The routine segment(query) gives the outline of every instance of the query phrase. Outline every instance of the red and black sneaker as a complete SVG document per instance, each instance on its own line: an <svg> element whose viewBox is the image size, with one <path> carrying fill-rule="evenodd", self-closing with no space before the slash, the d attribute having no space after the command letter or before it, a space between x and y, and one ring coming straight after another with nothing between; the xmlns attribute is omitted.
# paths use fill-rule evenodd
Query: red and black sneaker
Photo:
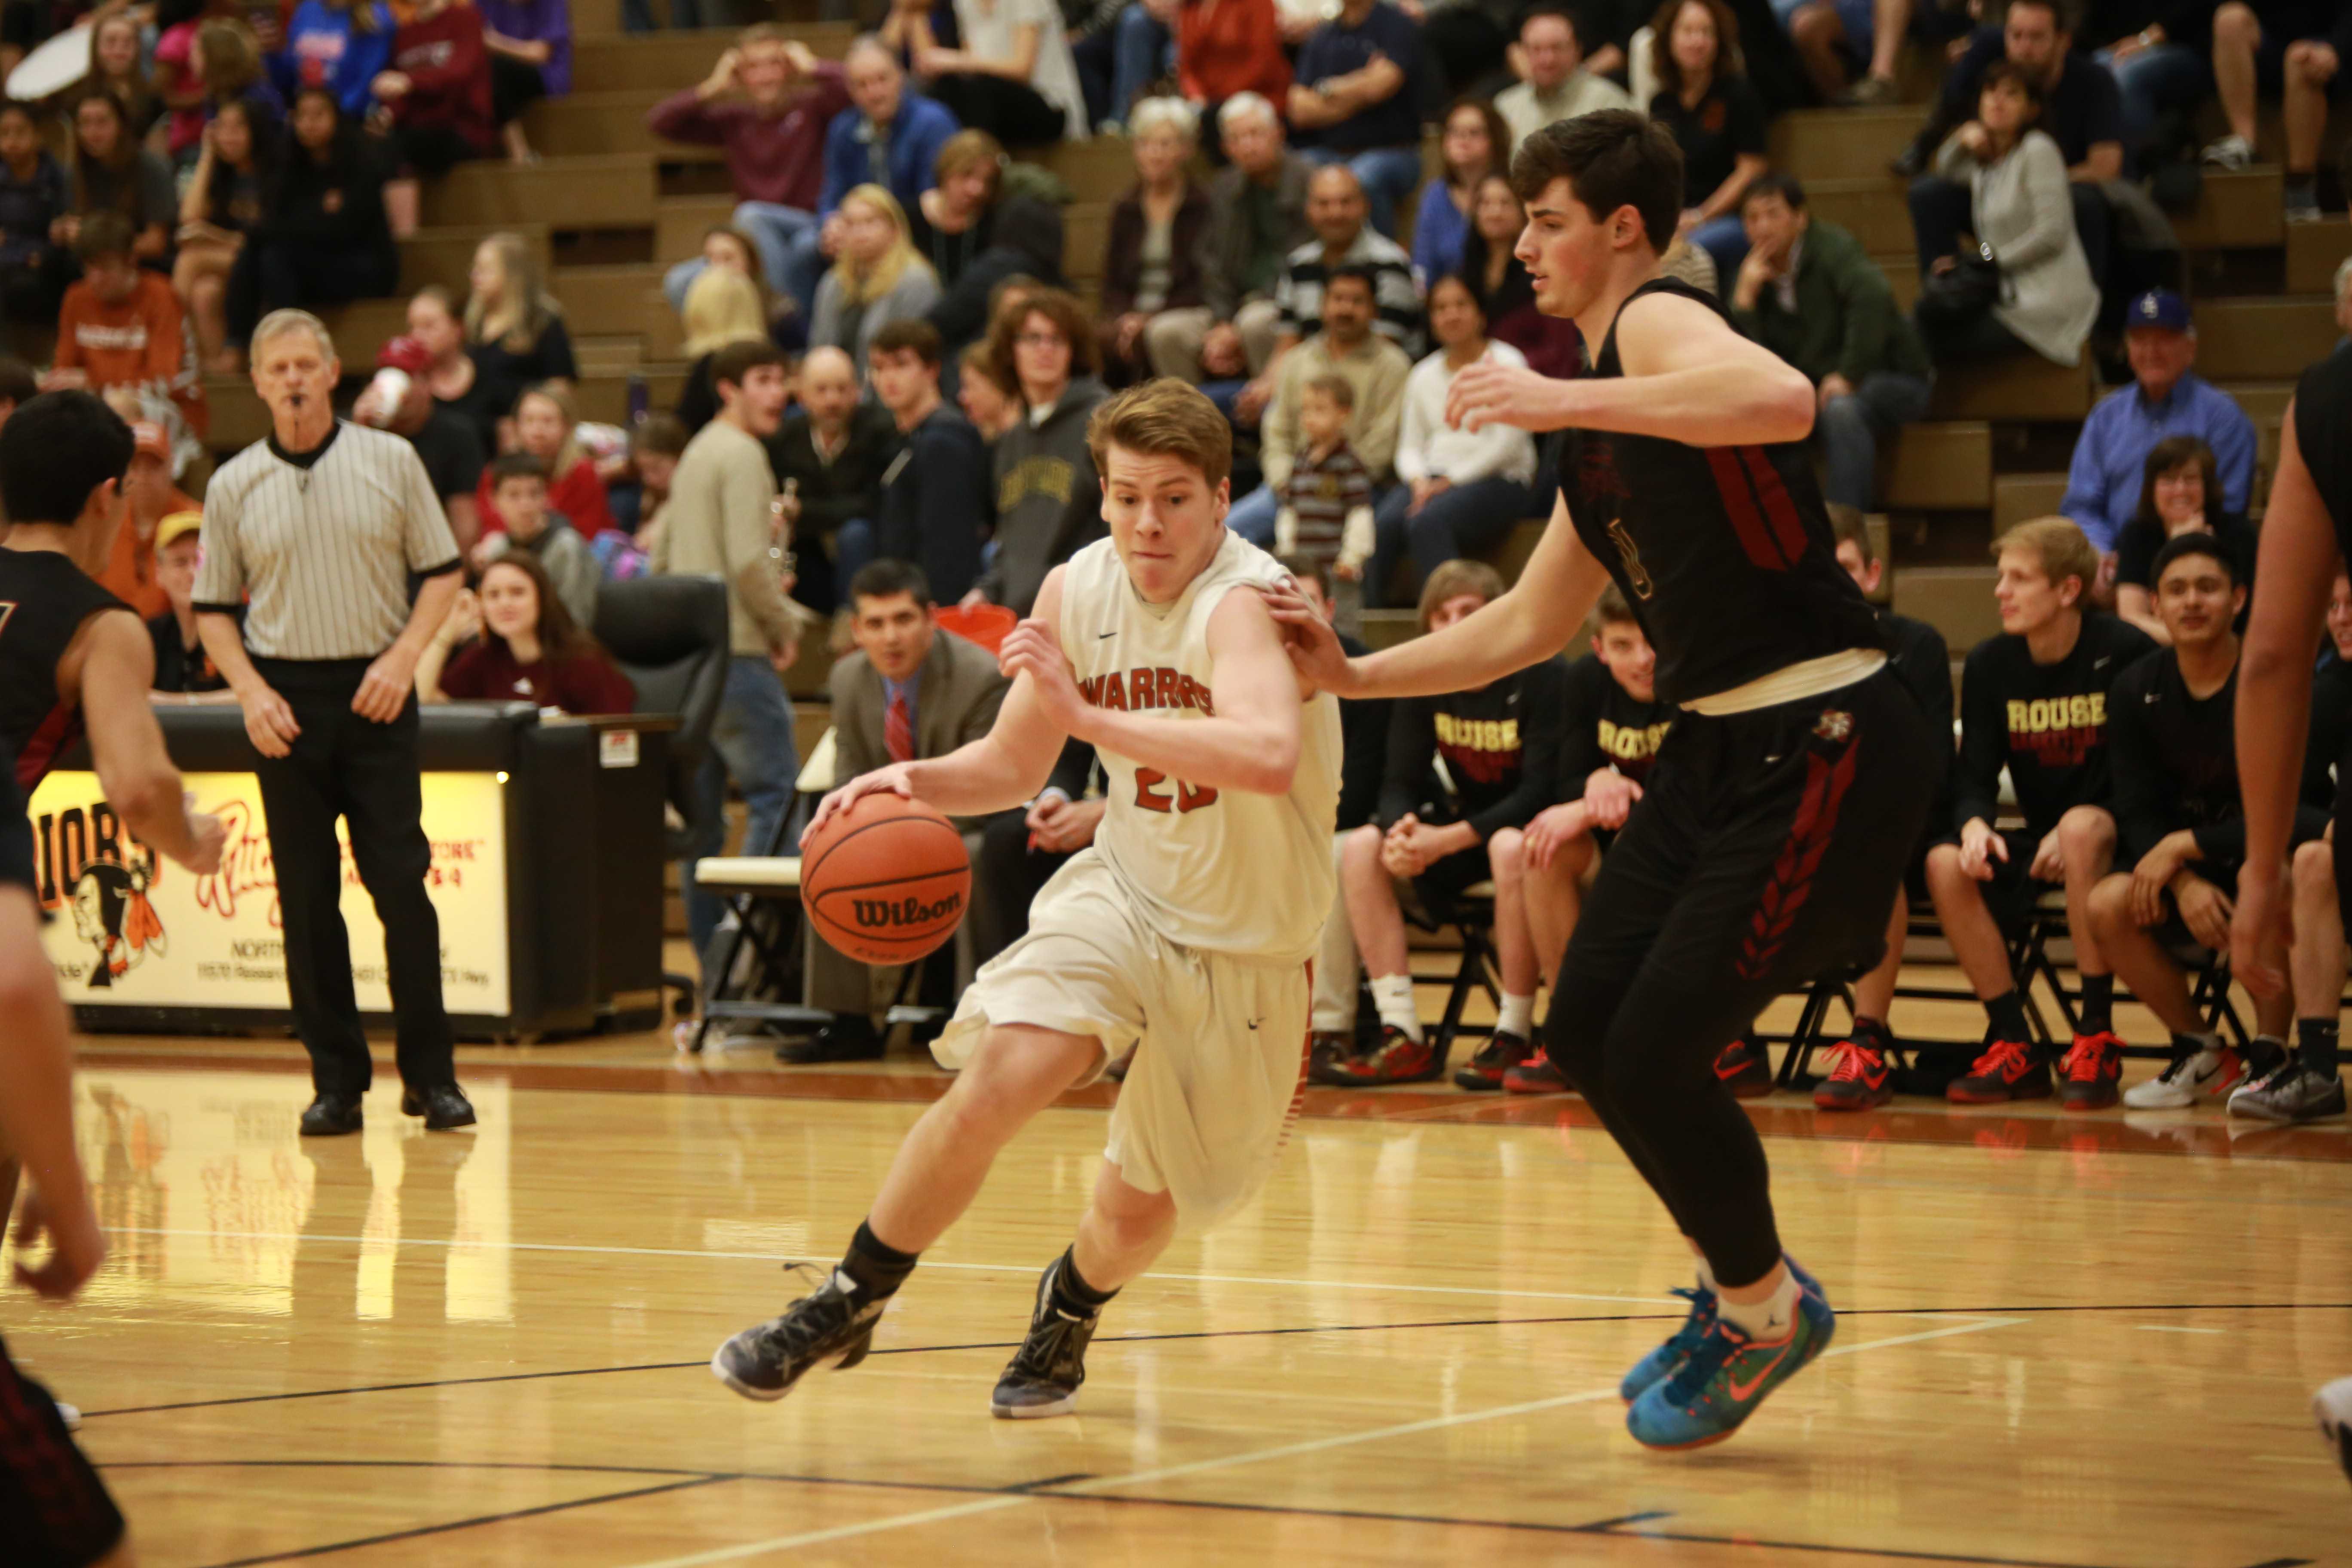
<svg viewBox="0 0 2352 1568"><path fill-rule="evenodd" d="M1534 1049L1529 1040L1515 1033L1499 1030L1494 1033L1465 1066L1454 1073L1454 1082L1464 1090L1492 1091L1503 1089L1506 1072L1528 1060Z"/></svg>
<svg viewBox="0 0 2352 1568"><path fill-rule="evenodd" d="M1378 1044L1366 1053L1337 1063L1333 1081L1353 1087L1368 1087L1425 1082L1443 1077L1445 1055L1426 1040L1416 1041L1397 1026L1383 1026Z"/></svg>
<svg viewBox="0 0 2352 1568"><path fill-rule="evenodd" d="M2049 1097L2053 1092L2047 1064L2037 1058L2023 1041L1997 1040L1989 1045L1966 1075L1953 1081L1947 1089L1947 1100L1954 1104L1984 1105Z"/></svg>
<svg viewBox="0 0 2352 1568"><path fill-rule="evenodd" d="M2112 1030L2076 1036L2072 1047L2059 1062L2059 1094L2062 1107L2068 1111L2092 1111L2114 1107L2120 1100L2119 1084L2124 1042Z"/></svg>
<svg viewBox="0 0 2352 1568"><path fill-rule="evenodd" d="M1567 1092L1570 1087L1560 1069L1549 1060L1543 1047L1538 1046L1525 1060L1505 1069L1500 1085L1507 1093L1523 1095L1552 1094Z"/></svg>
<svg viewBox="0 0 2352 1568"><path fill-rule="evenodd" d="M1864 1110L1889 1103L1894 1097L1893 1075L1882 1049L1862 1038L1848 1038L1838 1042L1828 1050L1832 1066L1828 1077L1815 1089L1813 1098L1816 1108L1826 1110Z"/></svg>
<svg viewBox="0 0 2352 1568"><path fill-rule="evenodd" d="M1354 1079L1343 1075L1342 1068L1356 1056L1354 1037L1349 1033L1317 1031L1310 1037L1308 1077L1310 1081L1320 1085L1341 1086L1352 1083Z"/></svg>
<svg viewBox="0 0 2352 1568"><path fill-rule="evenodd" d="M1714 1071L1736 1097L1744 1100L1769 1096L1774 1089L1774 1078L1768 1052L1743 1036L1726 1046L1715 1059Z"/></svg>

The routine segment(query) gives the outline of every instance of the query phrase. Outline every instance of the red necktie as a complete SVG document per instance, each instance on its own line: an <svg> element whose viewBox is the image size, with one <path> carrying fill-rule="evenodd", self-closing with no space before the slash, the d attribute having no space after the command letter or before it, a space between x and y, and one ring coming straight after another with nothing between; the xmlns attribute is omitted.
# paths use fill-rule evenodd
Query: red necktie
<svg viewBox="0 0 2352 1568"><path fill-rule="evenodd" d="M890 697L886 718L886 747L892 762L903 763L913 760L915 748L909 711L903 689Z"/></svg>

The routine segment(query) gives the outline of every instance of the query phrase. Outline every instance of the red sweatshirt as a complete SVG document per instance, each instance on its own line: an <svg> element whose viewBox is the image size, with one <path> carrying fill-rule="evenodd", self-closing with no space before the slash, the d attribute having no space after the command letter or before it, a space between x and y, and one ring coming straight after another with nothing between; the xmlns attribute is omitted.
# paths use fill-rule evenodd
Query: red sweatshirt
<svg viewBox="0 0 2352 1568"><path fill-rule="evenodd" d="M493 150L497 131L492 106L489 63L479 13L460 0L434 15L401 25L394 32L391 68L410 78L411 89L393 105L395 121L404 126L450 125L482 153Z"/></svg>
<svg viewBox="0 0 2352 1568"><path fill-rule="evenodd" d="M665 140L723 148L738 200L770 202L814 213L818 207L823 180L824 143L831 120L850 104L842 67L824 61L808 79L796 85L782 114L770 117L740 98L703 103L691 87L671 96L648 111L648 128Z"/></svg>
<svg viewBox="0 0 2352 1568"><path fill-rule="evenodd" d="M607 495L592 459L583 458L565 472L555 477L548 489L547 510L566 519L583 541L593 542L600 531L619 529L610 510ZM494 504L493 468L486 465L478 488L477 500L483 534L505 532L507 525Z"/></svg>
<svg viewBox="0 0 2352 1568"><path fill-rule="evenodd" d="M1214 104L1245 89L1259 92L1281 109L1294 76L1283 47L1275 0L1216 0L1213 9L1192 0L1177 15L1179 86L1186 96Z"/></svg>

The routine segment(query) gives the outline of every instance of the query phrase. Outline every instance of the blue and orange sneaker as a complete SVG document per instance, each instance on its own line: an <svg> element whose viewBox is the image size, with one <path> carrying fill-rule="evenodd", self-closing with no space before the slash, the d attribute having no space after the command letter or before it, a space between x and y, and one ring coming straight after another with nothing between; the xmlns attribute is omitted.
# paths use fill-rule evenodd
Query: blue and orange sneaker
<svg viewBox="0 0 2352 1568"><path fill-rule="evenodd" d="M1788 1333L1778 1342L1759 1342L1719 1313L1711 1331L1672 1375L1643 1393L1628 1411L1628 1430L1646 1447L1673 1450L1704 1447L1730 1437L1772 1391L1825 1351L1834 1333L1834 1314L1816 1287L1801 1285L1796 1310Z"/></svg>
<svg viewBox="0 0 2352 1568"><path fill-rule="evenodd" d="M1621 1382L1621 1398L1630 1405L1650 1387L1673 1374L1707 1335L1719 1315L1717 1295L1703 1283L1692 1289L1675 1289L1672 1293L1692 1303L1684 1325L1635 1365ZM1792 1258L1783 1258L1802 1289L1824 1297L1820 1282Z"/></svg>

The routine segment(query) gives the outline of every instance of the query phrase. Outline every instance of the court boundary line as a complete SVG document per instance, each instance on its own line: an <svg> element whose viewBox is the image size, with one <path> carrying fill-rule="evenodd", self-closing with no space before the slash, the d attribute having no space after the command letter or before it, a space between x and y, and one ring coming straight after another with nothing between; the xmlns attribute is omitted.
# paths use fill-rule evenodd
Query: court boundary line
<svg viewBox="0 0 2352 1568"><path fill-rule="evenodd" d="M207 1565L211 1568L257 1568L262 1564L286 1563L499 1523L562 1512L580 1508L695 1489L729 1479L721 1475L699 1475L646 1487L392 1531L283 1552L236 1559Z"/></svg>

